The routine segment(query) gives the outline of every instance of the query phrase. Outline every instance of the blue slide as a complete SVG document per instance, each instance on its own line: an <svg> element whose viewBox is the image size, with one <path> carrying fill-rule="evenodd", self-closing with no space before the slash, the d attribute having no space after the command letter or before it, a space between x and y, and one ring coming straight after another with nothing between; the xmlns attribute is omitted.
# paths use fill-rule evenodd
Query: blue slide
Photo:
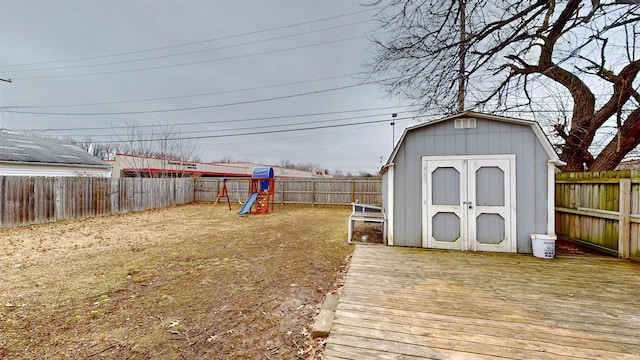
<svg viewBox="0 0 640 360"><path fill-rule="evenodd" d="M250 210L252 206L256 200L258 196L258 192L253 192L247 200L243 205L239 212L236 214L244 215L250 212Z"/></svg>

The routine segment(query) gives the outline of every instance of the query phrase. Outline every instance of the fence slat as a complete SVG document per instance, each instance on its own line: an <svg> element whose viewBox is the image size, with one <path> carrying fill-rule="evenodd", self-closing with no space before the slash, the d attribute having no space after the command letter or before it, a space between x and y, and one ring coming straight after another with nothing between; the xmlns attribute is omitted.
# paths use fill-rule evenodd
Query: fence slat
<svg viewBox="0 0 640 360"><path fill-rule="evenodd" d="M631 203L631 179L620 179L620 186L619 196L620 202L619 208L620 218L620 226L618 242L618 252L620 257L627 259L630 257L630 235L631 229L630 225Z"/></svg>
<svg viewBox="0 0 640 360"><path fill-rule="evenodd" d="M188 203L195 201L214 201L222 186L219 178L103 178L69 177L13 177L1 176L0 181L0 227L9 227L88 217L139 211ZM283 204L346 205L357 199L362 203L378 205L382 202L382 183L380 179L361 180L345 179L277 179L274 202ZM245 201L248 195L249 181L229 180L226 184L231 201Z"/></svg>
<svg viewBox="0 0 640 360"><path fill-rule="evenodd" d="M378 179L357 180L353 179L276 179L274 197L274 202L281 204L334 205L348 205L357 199L362 203L378 205L382 204L382 181ZM212 202L217 198L218 191L222 189L218 178L198 178L194 180L195 201ZM227 188L230 200L234 202L247 200L249 188L249 181L228 179Z"/></svg>
<svg viewBox="0 0 640 360"><path fill-rule="evenodd" d="M557 222L556 227L559 238L577 242L581 244L625 258L631 258L640 259L640 171L617 171L574 173L566 173L556 174L556 216Z"/></svg>
<svg viewBox="0 0 640 360"><path fill-rule="evenodd" d="M145 179L121 179L74 177L14 177L0 176L0 227L10 227L86 217L99 216L164 207L172 205L194 202L194 180L189 178ZM178 189L175 193L169 189Z"/></svg>

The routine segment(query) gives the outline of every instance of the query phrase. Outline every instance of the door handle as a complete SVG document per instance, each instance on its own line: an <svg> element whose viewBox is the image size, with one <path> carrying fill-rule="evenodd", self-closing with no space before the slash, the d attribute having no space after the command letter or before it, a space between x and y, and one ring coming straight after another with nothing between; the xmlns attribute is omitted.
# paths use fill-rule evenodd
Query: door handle
<svg viewBox="0 0 640 360"><path fill-rule="evenodd" d="M473 202L469 201L465 201L464 200L463 205L468 205L468 208L471 209L473 208Z"/></svg>

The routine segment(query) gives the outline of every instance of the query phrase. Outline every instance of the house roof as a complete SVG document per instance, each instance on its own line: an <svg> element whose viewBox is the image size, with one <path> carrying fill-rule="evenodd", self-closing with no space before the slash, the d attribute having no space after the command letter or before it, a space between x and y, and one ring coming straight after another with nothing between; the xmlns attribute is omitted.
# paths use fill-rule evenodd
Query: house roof
<svg viewBox="0 0 640 360"><path fill-rule="evenodd" d="M14 134L0 131L0 162L5 162L29 164L70 165L89 167L110 168L111 166L103 161L76 146L64 141L53 139Z"/></svg>
<svg viewBox="0 0 640 360"><path fill-rule="evenodd" d="M555 165L560 166L567 165L562 161L560 160L552 145L540 126L536 121L512 118L485 114L468 111L467 111L439 119L418 124L405 129L399 141L395 147L388 160L381 170L381 173L384 173L388 167L392 165L398 151L408 132L421 128L458 118L468 117L517 124L531 127L535 135L549 157L549 161L553 162Z"/></svg>

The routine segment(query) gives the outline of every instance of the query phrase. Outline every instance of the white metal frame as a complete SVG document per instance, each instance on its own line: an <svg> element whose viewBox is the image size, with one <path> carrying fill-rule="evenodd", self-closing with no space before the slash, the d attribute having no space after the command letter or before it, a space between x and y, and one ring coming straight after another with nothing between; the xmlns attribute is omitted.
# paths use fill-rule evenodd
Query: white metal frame
<svg viewBox="0 0 640 360"><path fill-rule="evenodd" d="M387 237L387 219L384 210L380 207L372 205L356 203L352 203L352 213L348 220L348 243L352 243L353 230L355 226L355 222L358 221L379 223L382 225L383 237L383 244ZM369 208L374 211L366 211L365 208ZM357 207L361 207L363 210L356 210Z"/></svg>

